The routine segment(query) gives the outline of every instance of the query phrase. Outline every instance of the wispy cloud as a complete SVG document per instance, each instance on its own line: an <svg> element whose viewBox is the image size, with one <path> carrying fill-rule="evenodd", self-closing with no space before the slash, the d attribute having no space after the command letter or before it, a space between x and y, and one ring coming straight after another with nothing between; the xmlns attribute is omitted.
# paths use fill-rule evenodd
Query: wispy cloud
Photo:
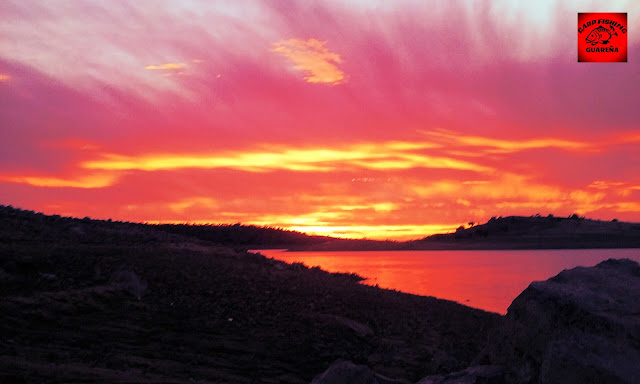
<svg viewBox="0 0 640 384"><path fill-rule="evenodd" d="M607 189L619 187L625 185L625 183L623 182L608 181L602 180L597 180L588 185L589 189L590 188L605 190Z"/></svg>
<svg viewBox="0 0 640 384"><path fill-rule="evenodd" d="M0 82L4 82L10 80L11 78L12 77L8 74L4 73L0 73Z"/></svg>
<svg viewBox="0 0 640 384"><path fill-rule="evenodd" d="M145 69L150 70L180 70L186 68L186 64L182 63L163 63L165 64L155 65L150 65L145 67Z"/></svg>
<svg viewBox="0 0 640 384"><path fill-rule="evenodd" d="M316 39L291 39L287 40L283 40L273 44L273 51L282 55L289 59L294 65L294 69L304 71L307 75L303 78L310 83L326 83L336 85L344 81L345 75L336 65L342 62L340 55L332 52L325 46L325 42L320 41Z"/></svg>
<svg viewBox="0 0 640 384"><path fill-rule="evenodd" d="M150 171L189 168L211 169L228 168L254 172L262 172L270 170L278 170L324 172L350 168L381 170L396 170L418 168L452 169L482 172L491 170L491 168L464 160L415 152L414 150L435 147L430 143L390 142L357 144L335 148L310 148L302 149L285 147L278 151L246 151L204 154L148 154L133 156L110 154L104 155L104 159L87 161L82 164L83 168L106 170L137 170Z"/></svg>
<svg viewBox="0 0 640 384"><path fill-rule="evenodd" d="M21 184L26 184L37 187L58 188L72 188L91 189L102 188L110 186L117 180L118 176L112 173L108 174L105 173L101 174L67 178L46 176L22 176L0 175L0 181Z"/></svg>
<svg viewBox="0 0 640 384"><path fill-rule="evenodd" d="M443 130L436 130L427 132L423 131L426 135L432 138L460 146L479 147L485 148L487 152L496 153L511 153L524 150L544 148L553 148L567 150L579 150L592 149L596 148L596 144L578 140L571 140L551 137L541 138L530 138L518 140L512 140L502 139L473 135L467 135L451 131Z"/></svg>

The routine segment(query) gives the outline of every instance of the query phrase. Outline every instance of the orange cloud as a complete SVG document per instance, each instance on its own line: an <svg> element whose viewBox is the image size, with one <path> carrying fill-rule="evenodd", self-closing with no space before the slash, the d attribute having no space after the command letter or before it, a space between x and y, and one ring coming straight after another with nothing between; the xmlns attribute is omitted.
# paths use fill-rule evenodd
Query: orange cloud
<svg viewBox="0 0 640 384"><path fill-rule="evenodd" d="M272 51L280 54L284 56L294 63L294 69L304 71L308 74L303 78L310 83L325 83L335 85L339 84L344 81L345 75L336 65L342 62L341 56L330 51L325 47L325 43L316 39L289 39L274 43Z"/></svg>
<svg viewBox="0 0 640 384"><path fill-rule="evenodd" d="M524 165L521 160L510 168L509 152L494 156L475 157L453 156L449 148L480 152L508 147L505 140L462 140L458 143L447 137L435 135L429 140L365 142L333 146L304 147L284 145L204 153L146 153L130 155L104 153L102 148L87 141L72 139L44 143L48 146L80 152L85 160L76 164L80 177L59 175L0 175L0 180L46 188L105 188L124 177L118 188L137 183L139 179L163 182L153 171L173 171L177 174L198 175L198 169L232 169L244 172L225 172L225 189L212 188L215 182L204 183L195 196L184 196L182 189L164 193L162 198L149 202L140 201L135 193L126 195L136 200L108 210L108 218L114 215L134 221L207 223L218 222L276 226L315 234L347 237L406 240L452 230L469 221L484 221L494 215L549 213L564 215L574 213L605 212L619 218L634 212L638 205L632 197L639 188L637 181L597 180L576 186L544 182L534 176L514 173ZM301 180L288 185L285 192L269 185L275 179L283 181ZM246 180L256 180L254 195L245 194ZM540 144L535 140L527 140L518 148L528 148ZM505 164L490 159L505 156L507 168L498 168ZM262 203L255 202L255 193L261 193ZM479 143L492 143L493 147L480 146ZM330 172L339 172L341 178L335 178Z"/></svg>
<svg viewBox="0 0 640 384"><path fill-rule="evenodd" d="M11 76L8 74L0 74L0 82L2 82L7 81L11 79Z"/></svg>
<svg viewBox="0 0 640 384"><path fill-rule="evenodd" d="M65 178L41 176L0 176L0 181L15 183L26 184L33 186L40 187L76 188L89 189L107 187L114 184L117 178L117 176L113 174L101 174L97 175L92 175L73 178Z"/></svg>
<svg viewBox="0 0 640 384"><path fill-rule="evenodd" d="M615 181L597 180L588 185L588 188L597 189L597 190L615 193L623 197L627 197L631 195L636 190L640 190L640 186L628 184L627 182Z"/></svg>
<svg viewBox="0 0 640 384"><path fill-rule="evenodd" d="M590 188L605 190L618 187L625 185L625 183L623 182L617 182L609 181L597 180L588 185L589 189Z"/></svg>
<svg viewBox="0 0 640 384"><path fill-rule="evenodd" d="M560 139L556 138L539 138L520 140L507 140L478 136L470 136L444 130L430 132L422 132L437 140L438 139L451 143L464 146L479 147L483 147L487 148L487 152L494 153L510 153L523 150L543 148L556 148L570 150L592 149L596 148L594 144L580 141Z"/></svg>
<svg viewBox="0 0 640 384"><path fill-rule="evenodd" d="M379 202L381 203L363 204L341 205L332 206L328 208L333 210L344 211L348 211L363 210L372 209L377 212L389 212L397 209L397 204L392 202Z"/></svg>
<svg viewBox="0 0 640 384"><path fill-rule="evenodd" d="M457 203L468 206L494 205L498 208L540 208L555 209L569 205L579 207L584 211L593 211L605 205L606 193L599 191L564 188L560 186L542 184L520 175L506 173L488 183L477 183L467 184L456 181L441 181L424 185L412 185L412 190L417 196L423 199L458 197Z"/></svg>
<svg viewBox="0 0 640 384"><path fill-rule="evenodd" d="M620 202L615 204L615 209L619 212L640 212L640 202Z"/></svg>
<svg viewBox="0 0 640 384"><path fill-rule="evenodd" d="M315 148L301 149L285 148L276 152L247 151L229 152L222 154L148 154L136 156L128 156L108 154L101 160L85 161L82 166L88 169L113 170L141 170L148 171L190 168L210 169L223 168L237 169L254 172L262 172L273 170L308 171L324 172L345 169L346 167L379 170L425 168L468 170L480 172L492 170L491 168L467 161L452 158L414 153L415 149L433 148L434 144L428 143L382 142L384 143L373 143L357 144L340 148Z"/></svg>

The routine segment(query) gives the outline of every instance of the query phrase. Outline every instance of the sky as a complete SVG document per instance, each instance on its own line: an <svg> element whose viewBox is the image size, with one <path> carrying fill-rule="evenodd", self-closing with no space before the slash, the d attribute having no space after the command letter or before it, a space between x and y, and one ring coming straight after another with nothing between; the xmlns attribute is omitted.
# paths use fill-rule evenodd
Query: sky
<svg viewBox="0 0 640 384"><path fill-rule="evenodd" d="M59 215L142 222L235 223L265 225L330 236L404 240L454 230L463 223L485 221L494 216L553 214L557 216L579 215L605 220L640 221L640 3L636 1L308 1L92 0L5 0L0 3L0 204ZM628 12L628 63L577 63L577 12Z"/></svg>

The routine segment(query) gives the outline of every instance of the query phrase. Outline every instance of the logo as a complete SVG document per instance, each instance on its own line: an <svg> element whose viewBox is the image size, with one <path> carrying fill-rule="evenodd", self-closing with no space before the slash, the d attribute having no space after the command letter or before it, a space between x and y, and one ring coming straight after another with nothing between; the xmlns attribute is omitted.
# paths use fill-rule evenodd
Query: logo
<svg viewBox="0 0 640 384"><path fill-rule="evenodd" d="M613 35L618 36L613 26L610 26L610 29L605 28L602 26L598 26L592 30L586 38L586 41L592 45L596 45L599 43L604 45L609 44L609 41Z"/></svg>
<svg viewBox="0 0 640 384"><path fill-rule="evenodd" d="M627 62L627 13L578 13L578 62Z"/></svg>

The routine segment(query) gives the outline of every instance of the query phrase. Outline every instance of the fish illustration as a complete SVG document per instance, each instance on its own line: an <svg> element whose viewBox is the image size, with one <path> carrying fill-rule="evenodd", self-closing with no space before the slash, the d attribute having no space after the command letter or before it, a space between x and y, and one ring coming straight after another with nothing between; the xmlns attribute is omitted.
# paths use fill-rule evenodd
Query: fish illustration
<svg viewBox="0 0 640 384"><path fill-rule="evenodd" d="M609 43L609 41L613 35L618 36L613 26L610 26L610 28L607 28L601 25L597 26L586 36L586 42L592 45L596 45L599 43L605 45Z"/></svg>

